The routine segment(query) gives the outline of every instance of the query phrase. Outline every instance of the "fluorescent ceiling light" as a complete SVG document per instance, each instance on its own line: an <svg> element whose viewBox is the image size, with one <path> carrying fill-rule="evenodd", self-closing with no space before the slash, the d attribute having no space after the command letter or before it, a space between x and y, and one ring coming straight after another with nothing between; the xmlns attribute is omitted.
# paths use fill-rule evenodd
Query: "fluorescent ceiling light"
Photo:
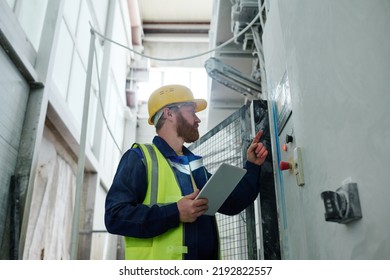
<svg viewBox="0 0 390 280"><path fill-rule="evenodd" d="M208 74L211 78L224 85L236 91L245 96L251 95L253 97L258 97L261 93L261 88L260 83L255 80L245 76L245 75L236 69L228 65L223 63L219 60L213 57L208 59L205 63L205 67Z"/></svg>

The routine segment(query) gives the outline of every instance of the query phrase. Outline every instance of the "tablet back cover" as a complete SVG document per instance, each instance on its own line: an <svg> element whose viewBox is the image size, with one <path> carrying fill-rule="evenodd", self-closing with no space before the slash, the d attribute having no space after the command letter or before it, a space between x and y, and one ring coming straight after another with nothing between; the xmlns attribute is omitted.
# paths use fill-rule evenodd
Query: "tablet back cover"
<svg viewBox="0 0 390 280"><path fill-rule="evenodd" d="M215 215L215 214L245 174L246 170L238 167L223 163L207 182L198 195L195 199L202 198L207 198L209 202L208 203L209 209L203 215Z"/></svg>

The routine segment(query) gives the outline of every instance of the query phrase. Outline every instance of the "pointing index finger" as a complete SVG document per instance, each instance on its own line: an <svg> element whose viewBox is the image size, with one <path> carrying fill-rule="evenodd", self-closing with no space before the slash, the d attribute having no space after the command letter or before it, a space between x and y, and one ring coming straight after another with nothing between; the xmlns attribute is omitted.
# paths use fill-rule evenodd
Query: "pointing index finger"
<svg viewBox="0 0 390 280"><path fill-rule="evenodd" d="M263 132L261 129L256 135L253 140L253 143L258 143L260 139L263 134Z"/></svg>

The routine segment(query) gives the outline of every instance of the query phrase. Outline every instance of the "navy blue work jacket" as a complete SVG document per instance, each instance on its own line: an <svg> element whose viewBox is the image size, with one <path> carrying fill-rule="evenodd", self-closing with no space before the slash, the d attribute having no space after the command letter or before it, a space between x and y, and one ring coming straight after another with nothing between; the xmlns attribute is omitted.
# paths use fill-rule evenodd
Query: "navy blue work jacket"
<svg viewBox="0 0 390 280"><path fill-rule="evenodd" d="M108 232L119 235L142 238L148 238L160 235L170 229L179 225L179 211L176 203L161 206L155 205L150 207L142 204L147 190L147 182L146 167L143 161L143 155L139 148L131 148L122 156L111 186L108 192L105 203L105 224ZM218 235L215 217L203 215L192 223L185 223L185 245L189 250L184 259L218 259ZM246 208L256 199L260 188L258 180L261 167L246 161L244 168L248 169L246 174L222 206L218 212L227 215L236 215ZM157 135L152 141L169 161L184 164L201 157L195 155L185 147L183 147L184 156L179 157L171 147ZM189 175L181 172L173 164L173 169L181 189L183 197L193 192L192 182ZM211 175L203 166L192 173L198 188L202 188Z"/></svg>

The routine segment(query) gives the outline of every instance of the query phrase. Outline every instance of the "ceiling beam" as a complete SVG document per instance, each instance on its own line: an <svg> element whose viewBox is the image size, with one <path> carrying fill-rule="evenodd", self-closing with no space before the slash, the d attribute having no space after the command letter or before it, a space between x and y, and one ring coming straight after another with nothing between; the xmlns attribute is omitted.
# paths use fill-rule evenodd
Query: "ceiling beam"
<svg viewBox="0 0 390 280"><path fill-rule="evenodd" d="M166 33L175 34L208 34L210 27L210 23L185 23L179 22L165 23L145 23L144 21L143 25L144 35L150 34L163 33L168 34Z"/></svg>

